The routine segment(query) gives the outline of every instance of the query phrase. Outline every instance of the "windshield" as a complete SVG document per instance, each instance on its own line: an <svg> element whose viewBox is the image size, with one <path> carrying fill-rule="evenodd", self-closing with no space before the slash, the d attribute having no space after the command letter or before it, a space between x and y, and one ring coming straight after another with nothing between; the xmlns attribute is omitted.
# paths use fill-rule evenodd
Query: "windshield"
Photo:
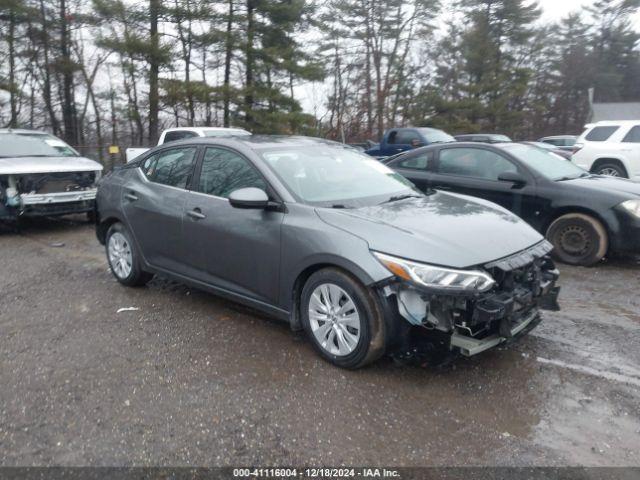
<svg viewBox="0 0 640 480"><path fill-rule="evenodd" d="M284 183L295 197L301 201L312 205L350 208L380 203L400 194L408 194L421 195L409 181L374 159L349 148L325 145L316 145L307 147L287 147L262 151L261 156Z"/></svg>
<svg viewBox="0 0 640 480"><path fill-rule="evenodd" d="M454 142L456 141L454 137L441 130L429 128L420 128L419 130L420 132L428 143L443 143Z"/></svg>
<svg viewBox="0 0 640 480"><path fill-rule="evenodd" d="M545 151L539 148L526 145L516 144L502 145L502 147L532 169L549 179L554 181L572 179L590 175L586 171L567 160L551 152Z"/></svg>
<svg viewBox="0 0 640 480"><path fill-rule="evenodd" d="M227 129L225 130L204 130L203 134L207 137L214 137L235 136L248 136L252 134L246 130L238 129Z"/></svg>
<svg viewBox="0 0 640 480"><path fill-rule="evenodd" d="M74 157L79 156L78 152L61 140L53 136L45 134L26 133L0 133L0 157L27 157L31 156L46 157L56 157L65 156Z"/></svg>

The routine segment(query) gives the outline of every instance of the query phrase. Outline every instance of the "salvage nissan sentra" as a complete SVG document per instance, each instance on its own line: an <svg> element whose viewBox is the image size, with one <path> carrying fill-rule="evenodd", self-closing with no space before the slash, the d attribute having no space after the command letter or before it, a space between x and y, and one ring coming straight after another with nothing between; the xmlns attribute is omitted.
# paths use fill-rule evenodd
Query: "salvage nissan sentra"
<svg viewBox="0 0 640 480"><path fill-rule="evenodd" d="M294 330L304 329L321 356L341 367L359 368L387 353L403 358L431 358L432 352L473 355L526 333L541 321L540 308L557 309L558 273L549 255L552 247L542 236L510 212L488 201L437 191L419 192L404 178L369 157L337 143L302 137L248 137L229 139L191 139L156 148L106 177L99 184L97 237L105 246L109 265L118 282L131 287L146 284L156 272L254 307L289 322Z"/></svg>

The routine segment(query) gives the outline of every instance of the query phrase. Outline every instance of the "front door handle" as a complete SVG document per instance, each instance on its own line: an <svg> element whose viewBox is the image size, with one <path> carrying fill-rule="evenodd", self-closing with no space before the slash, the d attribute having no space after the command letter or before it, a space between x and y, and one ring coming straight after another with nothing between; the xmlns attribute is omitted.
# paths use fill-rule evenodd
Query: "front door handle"
<svg viewBox="0 0 640 480"><path fill-rule="evenodd" d="M137 201L138 199L137 194L136 196L135 192L131 192L126 194L125 193L125 198L131 201Z"/></svg>
<svg viewBox="0 0 640 480"><path fill-rule="evenodd" d="M205 219L206 217L201 211L199 208L195 208L187 213L190 217L196 220Z"/></svg>

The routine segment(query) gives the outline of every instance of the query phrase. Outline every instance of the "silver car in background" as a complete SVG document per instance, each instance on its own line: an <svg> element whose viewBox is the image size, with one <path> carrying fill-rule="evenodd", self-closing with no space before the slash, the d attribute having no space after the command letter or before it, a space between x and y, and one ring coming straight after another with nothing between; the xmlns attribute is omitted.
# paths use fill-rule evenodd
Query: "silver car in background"
<svg viewBox="0 0 640 480"><path fill-rule="evenodd" d="M551 245L538 233L504 208L480 199L438 191L420 192L407 180L370 157L344 145L313 138L252 136L223 139L190 139L158 147L100 180L97 201L97 237L105 246L109 265L118 282L128 286L145 285L156 272L245 304L288 322L294 330L304 329L318 352L332 363L345 368L359 368L388 353L402 359L433 361L434 356L473 355L526 333L541 321L540 308L556 308L558 272L549 256Z"/></svg>
<svg viewBox="0 0 640 480"><path fill-rule="evenodd" d="M47 133L30 130L6 129L0 131L0 220L14 219L26 216L51 216L85 212L93 216L97 182L101 175L103 167L95 161L81 157L77 151L61 140Z"/></svg>

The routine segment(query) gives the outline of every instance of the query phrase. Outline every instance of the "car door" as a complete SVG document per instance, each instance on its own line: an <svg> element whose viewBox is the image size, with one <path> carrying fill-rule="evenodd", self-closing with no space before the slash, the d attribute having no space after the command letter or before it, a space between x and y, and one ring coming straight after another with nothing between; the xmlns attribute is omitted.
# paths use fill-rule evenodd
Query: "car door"
<svg viewBox="0 0 640 480"><path fill-rule="evenodd" d="M412 182L419 189L424 192L431 188L432 182L432 174L434 155L433 151L417 151L419 152L408 153L388 164L389 167L393 169Z"/></svg>
<svg viewBox="0 0 640 480"><path fill-rule="evenodd" d="M456 192L485 199L500 205L531 223L535 221L537 200L535 180L527 171L520 167L511 159L488 146L468 147L447 146L440 148L435 160L435 170L431 177L433 187L437 189ZM525 178L527 184L519 185L505 181L498 180L498 176L505 172L511 172L518 173Z"/></svg>
<svg viewBox="0 0 640 480"><path fill-rule="evenodd" d="M182 219L187 186L194 171L198 146L181 146L162 150L146 158L136 170L135 175L127 181L122 191L122 205L127 222L147 262L156 267L180 273L183 269L181 262Z"/></svg>
<svg viewBox="0 0 640 480"><path fill-rule="evenodd" d="M279 282L281 229L284 213L273 209L241 209L232 207L228 200L229 194L240 188L255 187L272 192L265 179L249 159L233 149L217 147L206 147L198 168L192 191L188 193L184 208L184 226L186 254L184 258L191 271L191 276L209 284L255 299L272 304L277 303Z"/></svg>

